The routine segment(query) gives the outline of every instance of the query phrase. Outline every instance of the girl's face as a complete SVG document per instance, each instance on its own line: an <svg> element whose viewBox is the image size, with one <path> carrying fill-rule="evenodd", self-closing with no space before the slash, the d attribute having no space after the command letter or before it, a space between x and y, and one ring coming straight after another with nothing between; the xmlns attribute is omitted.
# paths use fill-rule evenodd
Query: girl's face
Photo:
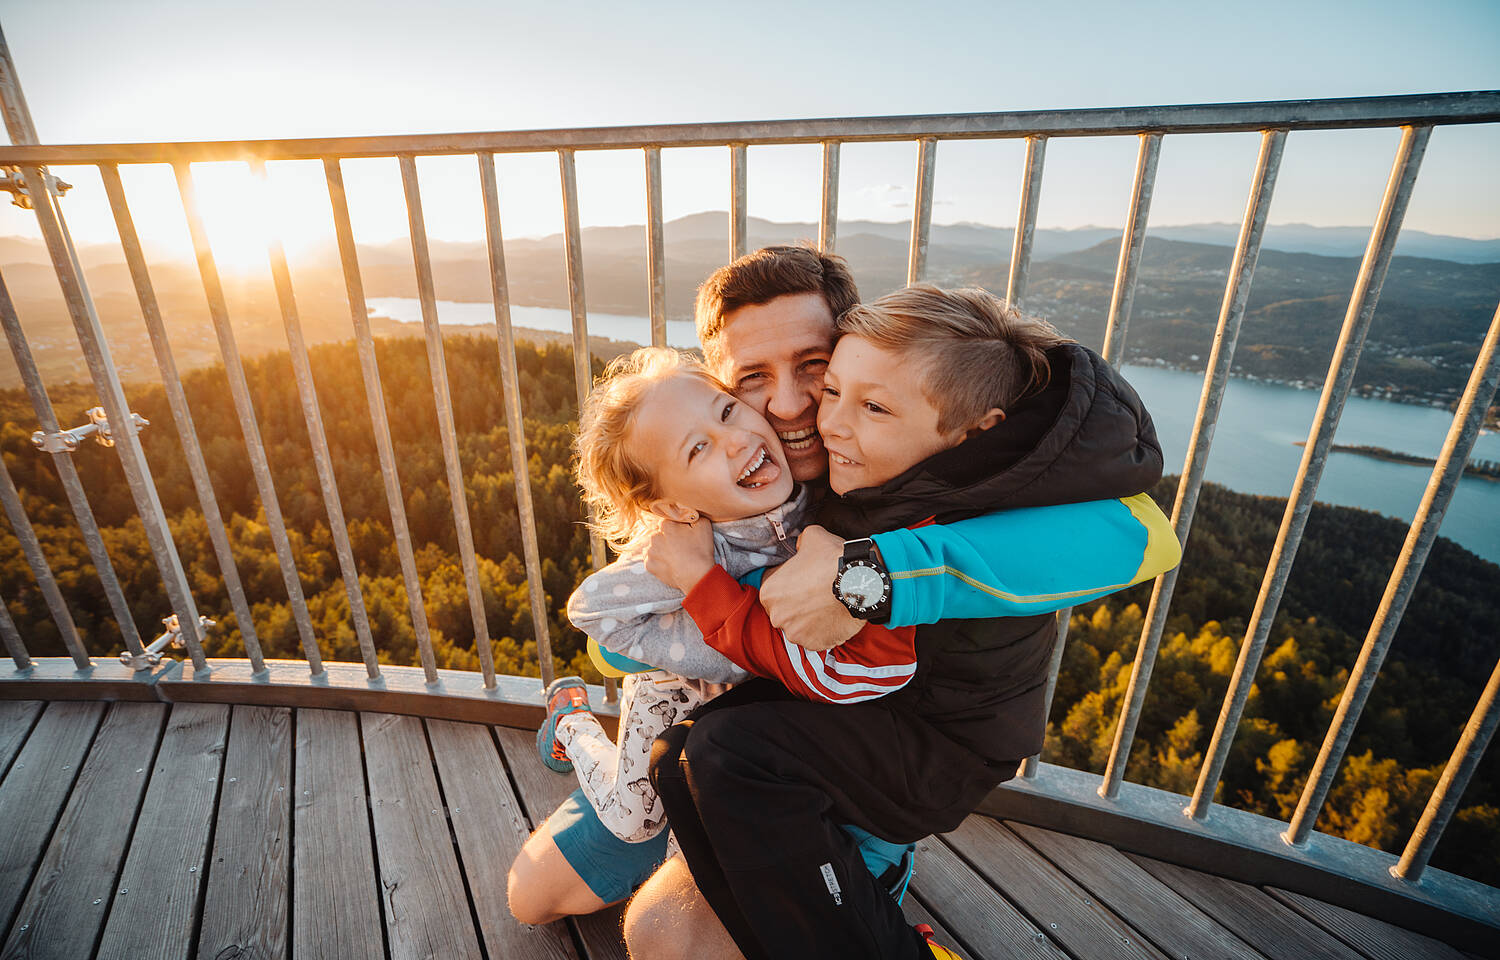
<svg viewBox="0 0 1500 960"><path fill-rule="evenodd" d="M695 375L677 374L651 387L637 409L628 437L638 462L654 475L661 498L649 505L652 512L672 520L687 521L695 514L714 520L740 519L769 511L790 499L794 483L776 433L758 412Z"/></svg>
<svg viewBox="0 0 1500 960"><path fill-rule="evenodd" d="M883 484L935 453L959 444L969 431L963 426L947 432L938 430L939 412L921 390L912 359L882 348L851 333L839 339L826 372L823 397L818 416L818 427L828 451L830 487L838 495ZM983 430L996 421L989 418L977 427Z"/></svg>

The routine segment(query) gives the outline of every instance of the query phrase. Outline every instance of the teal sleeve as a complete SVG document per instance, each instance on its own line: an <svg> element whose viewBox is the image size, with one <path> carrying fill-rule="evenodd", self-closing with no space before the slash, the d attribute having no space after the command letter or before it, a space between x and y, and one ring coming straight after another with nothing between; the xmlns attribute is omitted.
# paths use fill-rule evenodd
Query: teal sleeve
<svg viewBox="0 0 1500 960"><path fill-rule="evenodd" d="M1176 565L1181 551L1169 521L1144 493L1131 498L1002 511L946 525L897 530L873 536L893 582L891 627L931 623L946 619L988 618L1046 613L1092 600L1152 577Z"/></svg>

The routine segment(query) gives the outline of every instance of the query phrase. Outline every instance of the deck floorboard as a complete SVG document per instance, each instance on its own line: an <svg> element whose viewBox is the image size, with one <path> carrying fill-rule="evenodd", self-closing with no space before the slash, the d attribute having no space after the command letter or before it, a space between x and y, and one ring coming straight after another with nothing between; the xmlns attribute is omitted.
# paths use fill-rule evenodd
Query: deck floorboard
<svg viewBox="0 0 1500 960"><path fill-rule="evenodd" d="M206 960L229 957L281 960L287 956L288 945L290 805L291 766L290 709L282 707L240 706L234 706L216 820L197 956Z"/></svg>
<svg viewBox="0 0 1500 960"><path fill-rule="evenodd" d="M0 956L10 960L73 960L90 955L116 895L116 883L146 787L167 709L163 704L121 702L112 705L95 738L22 905Z"/></svg>
<svg viewBox="0 0 1500 960"><path fill-rule="evenodd" d="M433 957L479 960L481 954L421 718L364 712L361 717L388 944L392 960L422 960Z"/></svg>
<svg viewBox="0 0 1500 960"><path fill-rule="evenodd" d="M490 729L480 725L428 719L427 727L444 795L481 932L489 957L511 960L577 960L577 953L564 927L554 924L535 926L516 923L510 915L507 899L507 877L510 866L532 829L516 797Z"/></svg>
<svg viewBox="0 0 1500 960"><path fill-rule="evenodd" d="M514 921L505 896L509 865L531 832L575 786L542 765L532 731L388 714L211 704L0 703L0 896L11 922L0 958L252 958L259 960L400 960L427 956L474 960L625 960L620 907L535 928ZM1130 854L1061 833L975 815L951 833L922 841L904 913L968 960L1166 960L1180 957L1257 960L1473 960L1452 947L1368 917L1274 888L1262 889Z"/></svg>
<svg viewBox="0 0 1500 960"><path fill-rule="evenodd" d="M1218 960L1265 960L1261 954L1116 849L1102 843L1028 825L1009 823L1005 825L1019 836L1148 939L1169 957L1212 957Z"/></svg>
<svg viewBox="0 0 1500 960"><path fill-rule="evenodd" d="M0 785L0 895L0 931L9 928L45 850L105 710L104 703L55 702L48 704Z"/></svg>
<svg viewBox="0 0 1500 960"><path fill-rule="evenodd" d="M335 960L385 957L383 926L357 714L338 710L300 709L295 713L295 751L292 918L293 956L300 960Z"/></svg>
<svg viewBox="0 0 1500 960"><path fill-rule="evenodd" d="M1365 960L1360 953L1258 888L1240 882L1130 854L1129 858L1203 910L1272 960Z"/></svg>
<svg viewBox="0 0 1500 960"><path fill-rule="evenodd" d="M201 905L199 901L226 740L230 708L221 704L176 704L171 711L97 955L101 957L140 960L180 960L189 956Z"/></svg>

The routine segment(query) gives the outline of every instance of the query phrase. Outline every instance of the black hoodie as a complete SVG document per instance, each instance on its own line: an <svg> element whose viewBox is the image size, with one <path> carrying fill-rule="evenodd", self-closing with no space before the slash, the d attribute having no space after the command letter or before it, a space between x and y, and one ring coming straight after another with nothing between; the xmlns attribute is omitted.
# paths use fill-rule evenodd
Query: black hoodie
<svg viewBox="0 0 1500 960"><path fill-rule="evenodd" d="M1048 350L1051 379L1043 390L1015 404L1001 423L925 460L885 484L826 499L820 510L820 522L846 539L909 526L928 520L947 523L999 510L1126 497L1146 491L1162 476L1162 455L1151 420L1134 389L1096 353L1075 343ZM1045 728L1044 691L1056 629L1055 614L1024 617L945 621L917 628L918 669L912 683L888 699L893 706L914 711L951 738L993 763L1006 764L1040 751Z"/></svg>

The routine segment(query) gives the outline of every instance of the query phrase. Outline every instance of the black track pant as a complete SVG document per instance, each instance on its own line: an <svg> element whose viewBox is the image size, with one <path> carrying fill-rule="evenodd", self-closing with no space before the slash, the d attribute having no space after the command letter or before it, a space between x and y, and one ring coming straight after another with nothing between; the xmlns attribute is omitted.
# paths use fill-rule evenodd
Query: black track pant
<svg viewBox="0 0 1500 960"><path fill-rule="evenodd" d="M791 957L911 960L932 956L882 885L865 867L855 843L839 824L852 823L893 842L909 842L956 827L992 787L1014 773L1015 765L990 766L913 715L880 702L836 706L793 699L779 684L754 680L707 704L656 741L650 773L698 888L749 960Z"/></svg>

